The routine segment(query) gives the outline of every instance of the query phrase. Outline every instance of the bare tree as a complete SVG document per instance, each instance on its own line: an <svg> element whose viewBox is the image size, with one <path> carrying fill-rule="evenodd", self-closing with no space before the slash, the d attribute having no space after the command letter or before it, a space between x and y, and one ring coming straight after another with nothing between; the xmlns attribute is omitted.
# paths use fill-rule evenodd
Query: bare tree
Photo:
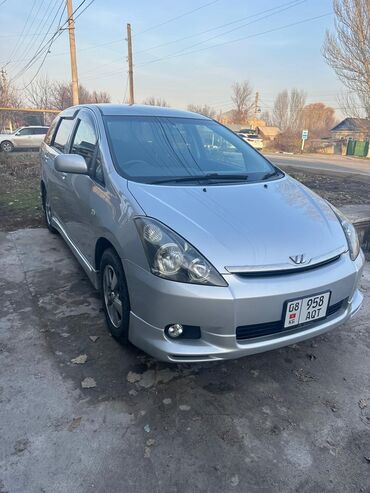
<svg viewBox="0 0 370 493"><path fill-rule="evenodd" d="M165 99L159 98L153 97L155 96L150 96L145 99L142 104L147 105L155 106L168 107L170 106Z"/></svg>
<svg viewBox="0 0 370 493"><path fill-rule="evenodd" d="M295 131L299 130L301 125L300 123L301 115L303 109L305 105L306 99L306 95L304 91L300 91L297 89L293 88L290 93L289 106L289 121L288 126L290 130Z"/></svg>
<svg viewBox="0 0 370 493"><path fill-rule="evenodd" d="M263 111L260 116L260 119L265 122L267 126L273 126L272 116L271 115L269 111Z"/></svg>
<svg viewBox="0 0 370 493"><path fill-rule="evenodd" d="M323 55L326 61L334 70L338 77L348 89L356 94L357 100L357 105L359 105L363 115L370 119L370 5L369 0L333 0L333 6L335 17L335 32L331 33L327 31L322 50Z"/></svg>
<svg viewBox="0 0 370 493"><path fill-rule="evenodd" d="M233 119L235 123L241 123L245 122L248 118L254 105L253 90L248 81L244 81L240 83L236 81L232 86L232 94L231 98L235 106Z"/></svg>
<svg viewBox="0 0 370 493"><path fill-rule="evenodd" d="M25 95L29 104L33 107L38 108L50 108L52 104L52 92L53 84L47 77L39 78L33 81L25 90Z"/></svg>
<svg viewBox="0 0 370 493"><path fill-rule="evenodd" d="M6 71L2 70L0 73L0 106L7 107L20 107L22 102L18 92L17 91L15 86L8 79ZM11 130L13 126L17 125L17 120L16 116L14 112L0 111L0 131L4 128L8 128Z"/></svg>
<svg viewBox="0 0 370 493"><path fill-rule="evenodd" d="M91 93L90 102L93 103L109 103L111 102L111 98L110 96L107 92L103 91L95 91L95 90Z"/></svg>
<svg viewBox="0 0 370 493"><path fill-rule="evenodd" d="M187 110L192 112L199 113L210 118L215 118L216 114L216 110L208 105L207 104L203 105L198 105L190 104L187 106Z"/></svg>
<svg viewBox="0 0 370 493"><path fill-rule="evenodd" d="M329 107L322 103L320 102L306 105L303 109L301 115L301 128L309 130L311 135L313 134L318 137L328 134L329 130L334 127L335 121L335 111L333 108Z"/></svg>
<svg viewBox="0 0 370 493"><path fill-rule="evenodd" d="M283 132L287 130L295 131L299 129L301 113L305 104L306 97L304 92L293 88L289 94L288 90L285 90L277 94L274 104L272 116L272 120L274 125L280 128Z"/></svg>
<svg viewBox="0 0 370 493"><path fill-rule="evenodd" d="M366 114L362 105L362 103L354 92L342 92L337 98L340 110L346 117L357 118L363 118Z"/></svg>
<svg viewBox="0 0 370 493"><path fill-rule="evenodd" d="M278 127L281 131L285 131L288 127L289 113L289 95L287 89L277 94L274 103L272 116L274 125Z"/></svg>
<svg viewBox="0 0 370 493"><path fill-rule="evenodd" d="M72 105L72 91L71 84L66 83L57 81L52 84L51 91L51 103L52 108L61 109L61 110L67 108ZM92 93L86 88L82 85L79 85L79 98L80 104L97 103L103 103L110 102L110 98L109 94L103 91L101 92L93 91Z"/></svg>

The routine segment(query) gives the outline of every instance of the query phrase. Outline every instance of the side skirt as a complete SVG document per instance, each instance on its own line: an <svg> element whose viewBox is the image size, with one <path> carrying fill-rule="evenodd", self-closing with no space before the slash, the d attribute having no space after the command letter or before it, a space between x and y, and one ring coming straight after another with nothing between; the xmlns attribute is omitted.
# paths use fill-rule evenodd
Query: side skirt
<svg viewBox="0 0 370 493"><path fill-rule="evenodd" d="M52 216L52 224L56 227L71 250L86 273L90 281L95 289L99 290L99 271L93 268L93 267L73 242L66 232L58 219Z"/></svg>

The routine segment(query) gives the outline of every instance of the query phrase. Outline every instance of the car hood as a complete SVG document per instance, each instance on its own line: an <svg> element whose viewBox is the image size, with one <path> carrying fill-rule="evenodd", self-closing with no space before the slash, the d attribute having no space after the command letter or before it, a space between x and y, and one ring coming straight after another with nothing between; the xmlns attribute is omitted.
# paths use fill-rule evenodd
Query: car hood
<svg viewBox="0 0 370 493"><path fill-rule="evenodd" d="M146 214L164 223L184 238L200 251L221 273L254 270L278 270L296 266L290 257L304 254L306 262L312 265L330 258L348 249L346 239L339 221L327 202L292 178L286 177L265 183L253 183L237 185L191 186L163 186L129 182L129 189Z"/></svg>

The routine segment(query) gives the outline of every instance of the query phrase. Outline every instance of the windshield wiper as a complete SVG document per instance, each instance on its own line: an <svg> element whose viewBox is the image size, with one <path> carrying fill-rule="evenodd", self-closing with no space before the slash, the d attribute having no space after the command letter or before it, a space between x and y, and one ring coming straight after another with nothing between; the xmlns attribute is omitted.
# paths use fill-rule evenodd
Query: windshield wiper
<svg viewBox="0 0 370 493"><path fill-rule="evenodd" d="M263 175L261 179L262 181L265 180L266 180L275 176L279 174L278 173L275 169L274 171L269 172Z"/></svg>
<svg viewBox="0 0 370 493"><path fill-rule="evenodd" d="M201 181L219 180L221 181L225 180L226 181L244 181L248 180L248 175L244 174L226 174L214 173L210 173L205 175L199 175L180 177L176 178L176 177L151 182L151 184L159 184L175 182L176 183L182 182Z"/></svg>

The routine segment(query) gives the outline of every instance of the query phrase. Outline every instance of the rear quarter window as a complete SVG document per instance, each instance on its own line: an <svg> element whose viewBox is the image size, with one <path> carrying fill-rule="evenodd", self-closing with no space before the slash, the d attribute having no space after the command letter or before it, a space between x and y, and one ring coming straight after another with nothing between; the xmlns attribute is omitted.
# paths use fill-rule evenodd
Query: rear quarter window
<svg viewBox="0 0 370 493"><path fill-rule="evenodd" d="M70 119L66 119L62 118L59 124L55 135L52 143L53 147L61 152L65 152L66 147L74 125L75 121Z"/></svg>
<svg viewBox="0 0 370 493"><path fill-rule="evenodd" d="M43 128L39 127L41 128L34 128L33 130L33 134L36 135L43 135L47 134L48 130L47 128Z"/></svg>

